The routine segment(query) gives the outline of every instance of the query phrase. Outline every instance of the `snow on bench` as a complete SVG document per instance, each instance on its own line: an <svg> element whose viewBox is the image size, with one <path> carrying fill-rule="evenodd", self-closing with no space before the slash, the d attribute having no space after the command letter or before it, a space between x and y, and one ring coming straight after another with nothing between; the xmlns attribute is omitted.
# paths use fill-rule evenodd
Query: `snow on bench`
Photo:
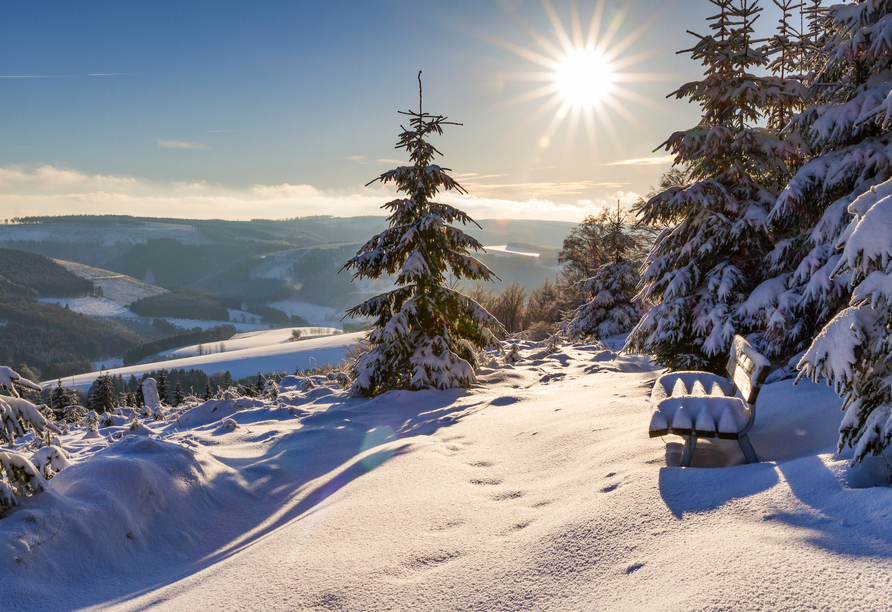
<svg viewBox="0 0 892 612"><path fill-rule="evenodd" d="M741 336L735 336L727 367L728 378L705 372L677 372L663 375L656 381L651 396L651 401L655 408L650 425L649 437L658 437L669 434L675 434L686 438L680 466L689 467L698 438L737 439L747 463L757 463L758 459L747 436L755 421L755 402L769 369L769 362Z"/></svg>

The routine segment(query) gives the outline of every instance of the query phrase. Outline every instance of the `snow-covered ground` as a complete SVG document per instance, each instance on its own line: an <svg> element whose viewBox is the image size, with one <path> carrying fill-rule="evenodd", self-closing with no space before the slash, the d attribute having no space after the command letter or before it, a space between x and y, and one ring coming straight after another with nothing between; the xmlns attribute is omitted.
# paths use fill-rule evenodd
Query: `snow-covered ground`
<svg viewBox="0 0 892 612"><path fill-rule="evenodd" d="M86 315L110 317L118 317L139 318L135 314L130 311L128 307L109 299L96 297L62 298L38 298L38 302L43 303L51 303L70 308L74 312Z"/></svg>
<svg viewBox="0 0 892 612"><path fill-rule="evenodd" d="M245 341L246 348L196 356L179 358L105 370L109 375L121 375L126 379L133 375L140 377L143 373L162 368L169 369L194 369L203 371L209 375L226 370L236 379L258 373L285 372L294 372L297 367L304 369L326 363L337 364L342 360L345 347L356 343L365 332L358 332L308 339L295 342L273 343ZM62 382L66 387L87 389L101 372L96 371L64 378ZM57 381L44 381L43 386L52 386ZM218 343L211 343L215 350ZM278 333L283 330L270 330ZM227 346L230 341L223 341Z"/></svg>
<svg viewBox="0 0 892 612"><path fill-rule="evenodd" d="M328 327L294 327L292 328L267 329L236 334L229 340L201 345L201 352L228 352L282 344L292 342L293 332L298 331L302 342L314 337L327 336L342 333L341 329ZM189 357L199 355L199 345L189 345L160 353L160 357L169 358ZM218 349L222 343L223 351Z"/></svg>
<svg viewBox="0 0 892 612"><path fill-rule="evenodd" d="M167 293L168 290L133 278L129 276L102 269L84 265L79 263L60 260L53 260L78 276L93 281L94 285L101 288L105 300L114 302L121 306L127 307L133 302L139 299L156 295Z"/></svg>
<svg viewBox="0 0 892 612"><path fill-rule="evenodd" d="M344 315L344 311L335 309L331 307L318 305L300 301L285 300L283 301L271 302L269 306L281 310L290 316L296 315L301 317L313 326L328 327L336 327L340 328L342 324L341 319Z"/></svg>
<svg viewBox="0 0 892 612"><path fill-rule="evenodd" d="M646 358L615 355L589 346L570 346L547 356L530 349L516 366L494 363L479 371L479 384L470 390L391 392L372 400L347 399L343 391L317 386L308 390L284 389L278 400L216 400L186 409L176 420L149 424L132 435L125 424L100 430L100 437L86 438L82 429L61 439L75 463L50 480L52 490L30 499L0 521L0 596L4 610L449 610L735 610L888 610L892 592L892 489L870 485L888 482L882 460L851 470L834 452L841 402L825 386L788 380L766 385L759 398L758 417L750 436L763 462L745 466L734 442L700 443L691 469L679 469L680 438L649 439L649 391L657 374Z"/></svg>

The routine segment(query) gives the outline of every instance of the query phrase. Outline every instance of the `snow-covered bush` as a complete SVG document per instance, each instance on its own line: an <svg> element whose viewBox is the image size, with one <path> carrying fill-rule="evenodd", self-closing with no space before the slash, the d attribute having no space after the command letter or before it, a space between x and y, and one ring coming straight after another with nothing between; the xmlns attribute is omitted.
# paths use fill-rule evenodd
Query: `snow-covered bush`
<svg viewBox="0 0 892 612"><path fill-rule="evenodd" d="M41 475L30 460L16 453L8 451L4 452L0 451L0 472L6 478L0 479L0 511L4 511L18 504L16 496L30 496L46 489L47 485L46 481Z"/></svg>
<svg viewBox="0 0 892 612"><path fill-rule="evenodd" d="M22 377L17 372L6 366L0 366L0 390L5 390L13 397L21 397L17 387L25 388L36 391L40 391L41 387L32 381Z"/></svg>
<svg viewBox="0 0 892 612"><path fill-rule="evenodd" d="M48 480L52 478L57 473L70 465L68 461L69 455L67 451L60 446L50 445L37 450L32 456L31 461L43 477Z"/></svg>
<svg viewBox="0 0 892 612"><path fill-rule="evenodd" d="M141 385L144 405L143 414L147 417L153 420L164 420L164 414L162 408L162 402L160 398L156 381L152 378L146 378Z"/></svg>
<svg viewBox="0 0 892 612"><path fill-rule="evenodd" d="M18 438L23 436L30 430L34 431L36 436L42 439L47 439L51 432L59 433L57 426L48 420L41 412L38 406L23 398L18 397L0 396L0 440L7 443L11 444Z"/></svg>
<svg viewBox="0 0 892 612"><path fill-rule="evenodd" d="M369 240L343 268L355 270L353 279L378 278L385 274L395 275L396 289L374 297L348 310L347 316L373 319L373 327L368 335L369 349L361 355L352 370L351 396L373 396L391 389L409 389L467 387L474 381L479 351L496 343L493 332L501 329L498 321L479 304L448 285L447 272L455 279L490 280L495 277L491 270L470 255L468 250L482 250L482 244L451 224L475 223L467 214L451 206L432 201L440 189L464 192L463 188L447 174L447 169L431 162L439 151L425 140L429 134L442 134L443 126L450 124L444 116L423 113L420 95L418 111L400 112L410 117L410 128L404 128L395 147L407 150L413 165L399 167L384 173L376 180L386 184L392 182L405 196L383 205L390 213L389 228Z"/></svg>
<svg viewBox="0 0 892 612"><path fill-rule="evenodd" d="M799 102L805 91L799 80L755 74L769 64L770 49L753 47L752 24L760 9L755 1L711 0L719 13L710 19L714 35L699 37L691 53L707 67L704 79L681 86L673 95L700 103L704 114L698 127L675 133L662 145L675 155L675 164L686 168L690 184L670 187L642 206L643 222L671 226L660 235L646 261L639 298L655 304L630 334L626 349L655 355L658 363L677 369L722 370L734 334L748 332L735 313L760 280L762 256L772 247L766 224L767 214L789 177L789 164L799 162L802 146L797 135L782 139L773 128L759 126L760 120Z"/></svg>

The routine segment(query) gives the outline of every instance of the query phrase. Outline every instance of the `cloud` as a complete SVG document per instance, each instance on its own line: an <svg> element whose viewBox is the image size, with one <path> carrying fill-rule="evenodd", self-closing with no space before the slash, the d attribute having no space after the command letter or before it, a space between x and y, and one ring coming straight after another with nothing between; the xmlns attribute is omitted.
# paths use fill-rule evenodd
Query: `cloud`
<svg viewBox="0 0 892 612"><path fill-rule="evenodd" d="M504 198L509 196L534 198L579 195L593 190L616 189L626 185L622 183L583 181L549 182L505 183L498 184L477 183L473 179L462 183L463 187L472 192L483 194L487 194Z"/></svg>
<svg viewBox="0 0 892 612"><path fill-rule="evenodd" d="M158 145L164 148L189 149L209 149L209 147L203 144L189 141L167 141L158 139L157 142Z"/></svg>
<svg viewBox="0 0 892 612"><path fill-rule="evenodd" d="M398 196L392 186L375 185L350 191L320 189L308 184L256 184L246 188L238 188L201 181L165 182L130 176L90 174L67 168L17 165L0 167L0 197L8 216L91 214L116 214L186 218L248 219L254 218L277 219L316 215L352 216L388 214L381 207ZM506 189L474 190L471 195L439 194L437 201L452 204L476 219L543 219L579 222L588 214L595 214L605 206L614 206L618 198L627 206L637 199L637 193L605 188L601 183L579 182L575 183L543 183L519 184L529 191L516 196L506 195ZM561 203L547 194L549 190L569 193ZM601 186L600 193L591 193L594 186ZM586 191L582 198L571 195Z"/></svg>
<svg viewBox="0 0 892 612"><path fill-rule="evenodd" d="M401 160L384 158L374 160L379 163L389 163L396 164L400 166L407 165L407 163L405 160Z"/></svg>
<svg viewBox="0 0 892 612"><path fill-rule="evenodd" d="M352 156L347 156L346 159L357 162L361 162L366 159L366 156L360 155L350 155Z"/></svg>
<svg viewBox="0 0 892 612"><path fill-rule="evenodd" d="M621 160L619 160L604 164L600 164L603 166L617 166L640 165L660 165L673 163L674 159L674 155L664 155L662 156Z"/></svg>

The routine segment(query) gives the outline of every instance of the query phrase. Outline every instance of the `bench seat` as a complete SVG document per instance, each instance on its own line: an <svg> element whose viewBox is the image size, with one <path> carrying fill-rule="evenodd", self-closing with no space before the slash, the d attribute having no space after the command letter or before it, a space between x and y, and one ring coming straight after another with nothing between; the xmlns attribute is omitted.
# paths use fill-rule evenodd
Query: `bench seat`
<svg viewBox="0 0 892 612"><path fill-rule="evenodd" d="M651 438L672 434L683 436L693 435L700 438L738 439L739 434L745 429L751 418L750 408L741 399L734 397L699 395L701 396L671 397L664 399L658 403L651 419L649 434Z"/></svg>
<svg viewBox="0 0 892 612"><path fill-rule="evenodd" d="M706 372L690 371L683 371L661 375L653 386L651 397L651 405L657 405L663 400L670 397L691 396L733 396L735 392L734 384L727 378Z"/></svg>

